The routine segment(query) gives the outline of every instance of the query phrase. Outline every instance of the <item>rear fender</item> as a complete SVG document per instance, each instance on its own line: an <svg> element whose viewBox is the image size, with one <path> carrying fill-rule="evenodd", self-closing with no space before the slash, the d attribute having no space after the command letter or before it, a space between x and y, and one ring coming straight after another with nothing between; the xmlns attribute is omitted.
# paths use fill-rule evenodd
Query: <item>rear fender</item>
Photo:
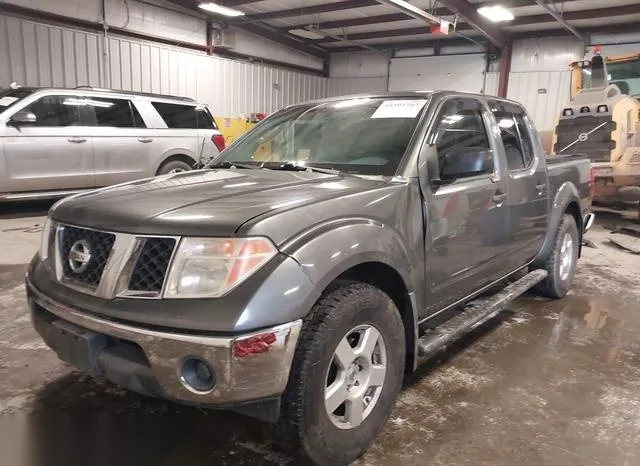
<svg viewBox="0 0 640 466"><path fill-rule="evenodd" d="M576 203L579 211L580 199L578 191L575 185L571 182L567 181L560 186L551 204L551 209L548 226L544 241L540 251L534 261L534 265L540 265L544 263L550 255L553 248L557 232L563 216L567 211L568 206L572 203ZM583 226L582 218L578 214L577 222L578 232L581 239Z"/></svg>

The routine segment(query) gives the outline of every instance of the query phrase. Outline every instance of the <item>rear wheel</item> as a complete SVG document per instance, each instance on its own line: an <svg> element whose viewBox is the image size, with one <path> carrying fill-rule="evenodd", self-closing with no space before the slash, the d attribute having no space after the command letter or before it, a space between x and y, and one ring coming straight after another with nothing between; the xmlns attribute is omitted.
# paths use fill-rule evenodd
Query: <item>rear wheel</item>
<svg viewBox="0 0 640 466"><path fill-rule="evenodd" d="M159 169L157 175L163 175L188 171L192 170L192 166L185 162L180 160L172 160L174 161L165 162Z"/></svg>
<svg viewBox="0 0 640 466"><path fill-rule="evenodd" d="M574 218L568 214L564 214L556 235L554 247L549 257L543 267L548 271L548 277L534 288L535 292L543 296L554 298L561 298L569 291L575 272L580 244L579 239L578 229Z"/></svg>
<svg viewBox="0 0 640 466"><path fill-rule="evenodd" d="M331 290L321 298L305 321L296 353L288 386L283 396L282 415L277 427L278 442L283 449L300 458L303 464L336 465L348 464L364 453L388 419L401 387L404 369L405 347L404 329L397 307L387 295L371 285L359 283L345 283Z"/></svg>

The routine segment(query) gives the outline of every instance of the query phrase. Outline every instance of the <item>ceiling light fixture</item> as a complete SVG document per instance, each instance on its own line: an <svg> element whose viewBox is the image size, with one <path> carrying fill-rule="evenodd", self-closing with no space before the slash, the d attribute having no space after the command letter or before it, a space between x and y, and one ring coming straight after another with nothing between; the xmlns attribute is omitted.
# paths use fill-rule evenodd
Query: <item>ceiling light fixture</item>
<svg viewBox="0 0 640 466"><path fill-rule="evenodd" d="M496 5L492 6L488 6L482 7L477 10L478 13L493 22L499 22L510 21L514 19L514 14L506 8L500 5Z"/></svg>
<svg viewBox="0 0 640 466"><path fill-rule="evenodd" d="M246 14L241 11L214 3L210 2L205 3L200 3L199 8L218 14L225 16L232 17L242 16Z"/></svg>

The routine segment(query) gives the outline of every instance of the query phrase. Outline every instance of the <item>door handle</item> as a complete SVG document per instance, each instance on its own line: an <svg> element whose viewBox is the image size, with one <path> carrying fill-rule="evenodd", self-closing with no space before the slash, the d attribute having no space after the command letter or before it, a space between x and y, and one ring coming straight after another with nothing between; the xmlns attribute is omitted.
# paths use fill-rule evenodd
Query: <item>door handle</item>
<svg viewBox="0 0 640 466"><path fill-rule="evenodd" d="M536 184L535 187L538 195L543 195L546 191L547 187L546 184Z"/></svg>
<svg viewBox="0 0 640 466"><path fill-rule="evenodd" d="M79 143L83 143L87 141L87 139L86 138L78 137L72 137L68 139L69 142L78 144Z"/></svg>
<svg viewBox="0 0 640 466"><path fill-rule="evenodd" d="M137 139L139 140L138 141L142 143L150 143L154 140L152 138L148 137L141 137Z"/></svg>
<svg viewBox="0 0 640 466"><path fill-rule="evenodd" d="M506 200L507 196L507 194L505 193L496 193L492 198L493 202L496 204L501 204Z"/></svg>

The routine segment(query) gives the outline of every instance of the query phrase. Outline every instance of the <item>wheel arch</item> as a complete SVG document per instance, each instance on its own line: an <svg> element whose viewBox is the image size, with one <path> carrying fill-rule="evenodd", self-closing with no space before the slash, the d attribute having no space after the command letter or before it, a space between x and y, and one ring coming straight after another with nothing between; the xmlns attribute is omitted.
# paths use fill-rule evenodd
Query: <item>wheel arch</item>
<svg viewBox="0 0 640 466"><path fill-rule="evenodd" d="M161 159L160 163L158 163L155 169L155 173L157 175L161 168L168 163L175 161L179 161L184 162L188 164L193 167L197 163L196 159L192 156L187 154L186 151L170 154L165 154Z"/></svg>
<svg viewBox="0 0 640 466"><path fill-rule="evenodd" d="M581 248L583 229L583 220L581 215L580 200L577 188L573 183L567 181L561 185L557 192L555 197L550 204L549 222L545 238L542 247L534 261L534 266L544 263L549 256L553 248L557 231L564 215L568 214L572 216L576 222L579 236L579 253L581 252Z"/></svg>
<svg viewBox="0 0 640 466"><path fill-rule="evenodd" d="M366 283L382 291L390 297L398 309L404 326L406 350L405 359L405 372L409 373L414 371L416 365L415 348L417 340L417 328L415 316L415 304L413 294L409 290L404 280L398 271L386 263L377 261L371 261L358 264L346 270L333 281L327 288L331 287L333 283L344 281L353 281Z"/></svg>

